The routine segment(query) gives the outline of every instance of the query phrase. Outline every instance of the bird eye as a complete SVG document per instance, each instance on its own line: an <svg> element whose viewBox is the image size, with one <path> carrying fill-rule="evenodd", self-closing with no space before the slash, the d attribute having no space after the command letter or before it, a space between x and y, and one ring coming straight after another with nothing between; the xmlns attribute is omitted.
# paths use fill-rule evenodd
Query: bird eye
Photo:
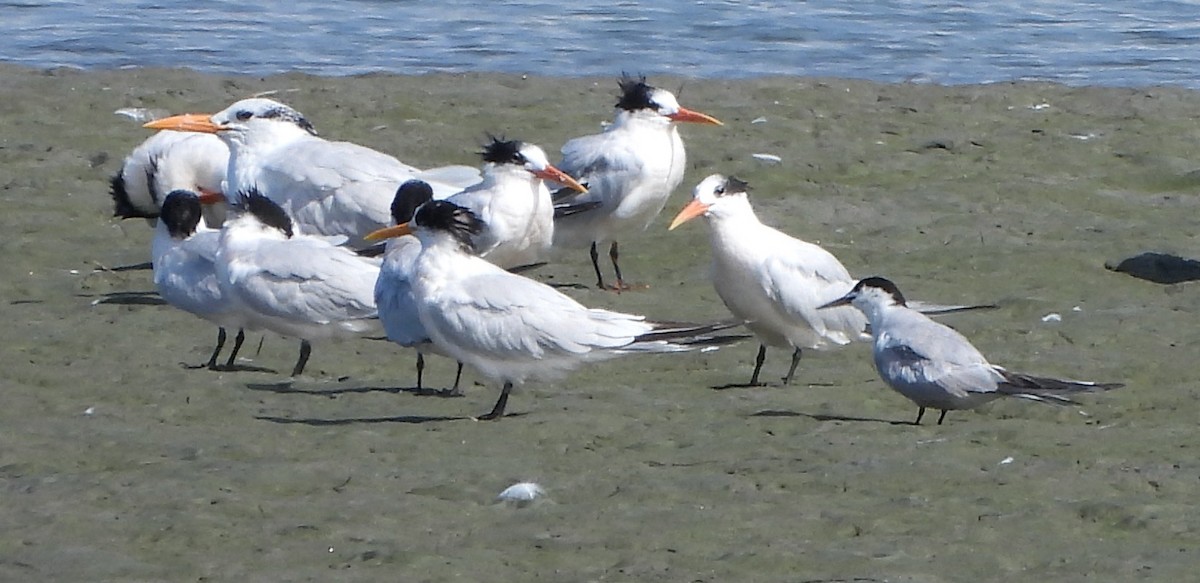
<svg viewBox="0 0 1200 583"><path fill-rule="evenodd" d="M236 113L236 118L240 121L245 121L249 119L253 116L252 112L246 110L242 110Z"/></svg>
<svg viewBox="0 0 1200 583"><path fill-rule="evenodd" d="M724 186L720 186L715 189L715 193L718 195L724 195L726 191Z"/></svg>

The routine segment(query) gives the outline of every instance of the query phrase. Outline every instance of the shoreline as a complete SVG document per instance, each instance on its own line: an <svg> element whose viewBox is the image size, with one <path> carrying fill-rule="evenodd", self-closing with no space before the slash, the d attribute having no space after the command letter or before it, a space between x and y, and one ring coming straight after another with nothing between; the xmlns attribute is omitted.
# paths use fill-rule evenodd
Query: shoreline
<svg viewBox="0 0 1200 583"><path fill-rule="evenodd" d="M465 399L436 398L411 392L413 355L382 341L317 344L306 376L288 383L295 342L269 335L252 364L277 371L216 373L180 368L209 354L214 330L187 314L115 294L153 290L147 272L95 269L146 261L151 232L142 221L112 221L107 179L149 131L111 112L124 106L183 112L215 110L265 89L305 114L324 137L367 144L418 166L479 163L475 154L488 130L540 144L553 158L565 139L597 131L611 116L617 78L566 79L494 74L230 77L183 70L41 71L0 63L0 197L5 225L2 297L7 440L0 467L9 489L3 501L0 578L46 580L281 580L413 578L424 580L771 580L861 578L913 581L1188 578L1200 543L1200 517L1191 500L1197 473L1187 436L1194 432L1197 297L1193 285L1157 285L1106 270L1103 264L1149 250L1200 255L1194 219L1200 182L1200 91L1173 87L1075 87L1046 82L948 86L798 78L715 80L650 77L727 126L683 129L690 170L657 222L641 237L622 242L622 269L651 289L618 296L590 289L567 292L586 304L678 320L727 316L705 275L709 255L706 228L699 220L668 234L666 225L702 177L718 171L750 181L752 202L765 222L831 250L856 276L885 275L914 297L949 303L997 302L1001 309L946 318L995 362L1028 372L1128 383L1125 389L1086 398L1082 407L1053 407L1011 400L948 416L946 425L909 426L912 405L877 381L866 346L805 354L792 387L723 388L750 377L753 341L702 355L638 357L584 368L558 384L533 384L514 394L508 419L492 424L444 420L485 410L497 393L464 370ZM593 280L584 248L534 274L558 283ZM525 479L541 483L550 499L522 509L493 502L500 490ZM433 385L449 383L454 363L431 359L426 376ZM787 356L771 350L763 374L772 381L786 371ZM777 166L757 162L752 153L779 155Z"/></svg>

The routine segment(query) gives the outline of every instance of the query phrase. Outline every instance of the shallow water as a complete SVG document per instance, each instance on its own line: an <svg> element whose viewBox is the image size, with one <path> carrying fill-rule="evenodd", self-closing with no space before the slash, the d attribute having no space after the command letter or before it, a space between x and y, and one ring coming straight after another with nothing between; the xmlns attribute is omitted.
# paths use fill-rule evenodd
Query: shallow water
<svg viewBox="0 0 1200 583"><path fill-rule="evenodd" d="M293 71L336 76L385 71L406 74L438 72L497 72L559 76L611 76L622 70L706 78L740 78L770 75L836 76L888 81L915 80L949 85L1039 78L1077 85L1138 86L1164 84L1200 87L1200 23L1193 3L1171 0L1136 2L984 2L876 1L851 3L823 0L804 2L666 1L502 2L481 11L479 2L297 1L284 3L206 2L119 0L105 3L103 11L83 0L1 0L0 59L38 68L64 66L90 69L147 66L187 67L210 72L261 75Z"/></svg>

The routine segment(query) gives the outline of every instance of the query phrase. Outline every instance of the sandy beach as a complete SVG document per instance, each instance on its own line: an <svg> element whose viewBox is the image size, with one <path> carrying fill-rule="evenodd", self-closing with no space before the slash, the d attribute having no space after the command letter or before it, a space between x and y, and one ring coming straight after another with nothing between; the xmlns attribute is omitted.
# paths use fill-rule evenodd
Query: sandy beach
<svg viewBox="0 0 1200 583"><path fill-rule="evenodd" d="M1187 581L1200 561L1196 411L1200 296L1193 284L1161 285L1105 270L1105 263L1147 251L1200 256L1195 219L1200 178L1200 92L1170 88L1075 88L1038 82L948 87L800 77L740 81L652 78L688 106L721 118L726 127L683 127L691 168L658 222L642 236L622 242L622 269L650 289L618 295L593 289L567 291L585 304L673 319L721 319L728 315L707 278L708 238L702 220L668 233L666 226L699 180L711 173L735 174L751 183L753 201L763 221L831 250L857 275L885 275L912 297L950 303L996 302L1000 309L945 317L996 363L1027 372L1128 383L1123 390L1083 397L1083 407L1055 407L1012 399L948 416L945 425L909 426L917 408L877 379L866 344L805 355L793 386L780 386L789 355L769 352L762 387L729 387L749 379L757 343L750 341L712 353L634 357L585 368L562 383L530 385L512 397L507 418L490 424L464 418L490 408L498 387L473 384L462 399L415 393L414 354L371 339L316 345L305 376L288 382L298 343L268 334L259 353L255 334L244 353L260 371L214 372L181 367L205 361L216 335L212 326L155 301L150 272L112 269L148 260L151 231L143 220L113 220L107 180L149 131L113 111L134 106L178 113L220 110L237 99L264 91L302 111L324 137L364 143L418 166L475 164L487 131L537 143L553 154L566 139L599 130L615 102L616 78L565 79L491 75L227 78L183 70L39 71L0 64L1 340L0 581L870 581ZM582 248L533 275L557 283L594 281ZM494 501L498 492L518 481L537 481L548 495L525 508ZM431 357L426 381L442 387L452 380L454 363ZM782 162L765 165L753 153L775 154Z"/></svg>

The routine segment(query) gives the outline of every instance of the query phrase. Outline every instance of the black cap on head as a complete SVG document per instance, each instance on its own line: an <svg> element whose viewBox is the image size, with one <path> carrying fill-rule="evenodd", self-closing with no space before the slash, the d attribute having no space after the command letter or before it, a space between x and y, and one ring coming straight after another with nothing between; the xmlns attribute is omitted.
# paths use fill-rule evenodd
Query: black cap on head
<svg viewBox="0 0 1200 583"><path fill-rule="evenodd" d="M468 209L444 200L432 200L418 208L412 221L420 227L449 232L463 245L468 248L473 248L471 237L482 232L485 225L473 212Z"/></svg>
<svg viewBox="0 0 1200 583"><path fill-rule="evenodd" d="M396 192L391 208L392 217L397 225L408 222L412 219L416 209L433 198L433 192L430 183L417 179L411 179L402 184Z"/></svg>
<svg viewBox="0 0 1200 583"><path fill-rule="evenodd" d="M489 134L488 137L489 143L485 144L482 151L480 153L484 162L499 164L509 164L524 165L526 161L523 154L520 151L525 144L518 140L509 140Z"/></svg>
<svg viewBox="0 0 1200 583"><path fill-rule="evenodd" d="M857 292L866 287L878 288L891 295L897 305L906 306L906 301L903 295L893 282L885 278L876 276L872 276L859 281L856 285L853 291Z"/></svg>
<svg viewBox="0 0 1200 583"><path fill-rule="evenodd" d="M633 76L623 73L619 83L621 95L615 107L628 111L634 111L642 109L656 109L657 107L651 99L651 93L654 88L648 85L644 76Z"/></svg>
<svg viewBox="0 0 1200 583"><path fill-rule="evenodd" d="M724 194L731 194L748 193L750 189L748 183L734 176L730 176L726 178Z"/></svg>
<svg viewBox="0 0 1200 583"><path fill-rule="evenodd" d="M262 119L276 119L293 123L300 127L312 135L318 135L313 125L298 111L278 102L275 106L268 108L257 113L253 111L244 109L239 111L235 114L236 118L243 121L254 117L258 117Z"/></svg>
<svg viewBox="0 0 1200 583"><path fill-rule="evenodd" d="M201 219L201 203L195 193L187 190L175 190L168 194L163 203L160 214L160 218L173 238L182 239L191 236L195 231Z"/></svg>
<svg viewBox="0 0 1200 583"><path fill-rule="evenodd" d="M259 221L268 226L277 228L290 239L294 234L292 221L283 208L264 195L256 188L252 188L239 194L240 205L244 212L248 212L254 215Z"/></svg>

